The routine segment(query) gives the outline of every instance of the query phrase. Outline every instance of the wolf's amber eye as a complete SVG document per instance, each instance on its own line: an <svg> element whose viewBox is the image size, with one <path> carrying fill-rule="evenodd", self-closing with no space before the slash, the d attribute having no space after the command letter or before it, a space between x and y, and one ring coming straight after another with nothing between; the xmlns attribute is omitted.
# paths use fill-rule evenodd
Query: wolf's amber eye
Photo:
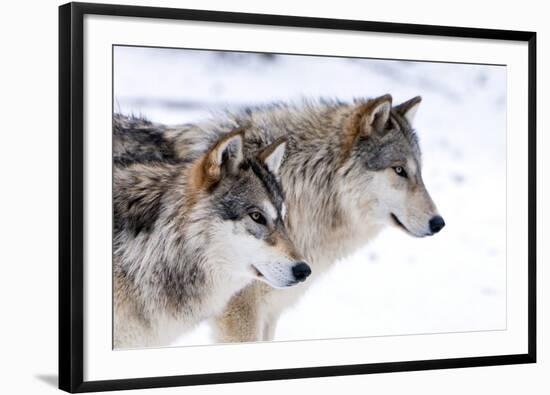
<svg viewBox="0 0 550 395"><path fill-rule="evenodd" d="M396 174L402 177L407 178L407 174L404 168L400 166L395 166L397 167L393 167L394 170Z"/></svg>
<svg viewBox="0 0 550 395"><path fill-rule="evenodd" d="M259 212L253 212L249 214L252 220L262 225L265 225L267 222L264 216Z"/></svg>

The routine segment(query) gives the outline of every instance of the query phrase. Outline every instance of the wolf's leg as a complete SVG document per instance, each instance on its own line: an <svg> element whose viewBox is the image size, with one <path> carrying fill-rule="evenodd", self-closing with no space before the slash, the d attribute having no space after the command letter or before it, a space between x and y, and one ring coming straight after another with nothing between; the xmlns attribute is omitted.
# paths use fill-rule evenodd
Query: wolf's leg
<svg viewBox="0 0 550 395"><path fill-rule="evenodd" d="M282 312L285 308L294 304L299 297L307 288L307 283L282 290L272 288L262 282L256 281L236 294L230 301L221 315L213 320L214 335L217 342L239 342L268 341L273 340L278 320Z"/></svg>
<svg viewBox="0 0 550 395"><path fill-rule="evenodd" d="M214 335L216 342L250 342L263 340L263 328L262 315L259 309L260 305L260 290L258 286L253 283L236 294L229 302L222 314L212 320Z"/></svg>

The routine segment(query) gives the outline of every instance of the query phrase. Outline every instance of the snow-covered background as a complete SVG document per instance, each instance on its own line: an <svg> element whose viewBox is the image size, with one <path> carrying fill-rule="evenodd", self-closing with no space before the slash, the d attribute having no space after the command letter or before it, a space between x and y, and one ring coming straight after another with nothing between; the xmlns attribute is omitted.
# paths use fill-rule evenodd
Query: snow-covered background
<svg viewBox="0 0 550 395"><path fill-rule="evenodd" d="M297 101L301 98L333 97L342 100L391 93L396 104L417 95L424 97L415 124L420 137L424 160L423 179L447 224L441 233L432 238L416 239L390 228L354 255L335 265L331 271L311 287L307 294L280 318L275 340L290 340L495 330L506 328L506 67L498 66L304 56L254 54L150 48L116 47L114 53L114 89L115 111L142 115L153 121L171 124L193 122L210 116L212 111L278 101ZM208 325L202 323L195 331L179 338L177 345L205 344L213 343Z"/></svg>

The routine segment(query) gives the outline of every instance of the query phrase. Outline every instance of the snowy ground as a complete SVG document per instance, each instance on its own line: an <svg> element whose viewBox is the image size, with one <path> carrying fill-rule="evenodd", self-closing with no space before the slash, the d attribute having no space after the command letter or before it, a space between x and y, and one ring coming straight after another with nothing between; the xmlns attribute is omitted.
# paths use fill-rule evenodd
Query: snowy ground
<svg viewBox="0 0 550 395"><path fill-rule="evenodd" d="M115 52L115 109L124 113L141 114L154 121L175 124L195 121L209 116L213 110L270 102L275 100L296 101L302 98L333 97L343 100L392 93L395 104L420 94L423 98L416 122L424 158L424 179L447 224L442 233L433 238L415 239L391 228L354 255L339 263L325 276L311 287L308 293L282 316L276 334L276 340L288 340L431 333L504 329L506 325L506 181L505 148L506 68L501 66L493 66L296 56L274 56L196 51L116 47ZM178 345L212 343L209 326L202 324L193 332L179 339Z"/></svg>

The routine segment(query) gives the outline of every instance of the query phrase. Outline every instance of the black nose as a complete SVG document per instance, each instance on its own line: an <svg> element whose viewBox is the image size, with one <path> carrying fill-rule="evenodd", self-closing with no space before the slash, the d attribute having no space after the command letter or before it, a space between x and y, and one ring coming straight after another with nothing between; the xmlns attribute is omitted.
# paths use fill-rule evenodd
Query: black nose
<svg viewBox="0 0 550 395"><path fill-rule="evenodd" d="M433 234L437 233L445 226L445 222L443 218L441 216L437 215L430 219L429 223L430 229Z"/></svg>
<svg viewBox="0 0 550 395"><path fill-rule="evenodd" d="M292 267L292 270L293 274L297 281L302 282L311 274L311 269L308 264L304 262L300 262L298 263Z"/></svg>

